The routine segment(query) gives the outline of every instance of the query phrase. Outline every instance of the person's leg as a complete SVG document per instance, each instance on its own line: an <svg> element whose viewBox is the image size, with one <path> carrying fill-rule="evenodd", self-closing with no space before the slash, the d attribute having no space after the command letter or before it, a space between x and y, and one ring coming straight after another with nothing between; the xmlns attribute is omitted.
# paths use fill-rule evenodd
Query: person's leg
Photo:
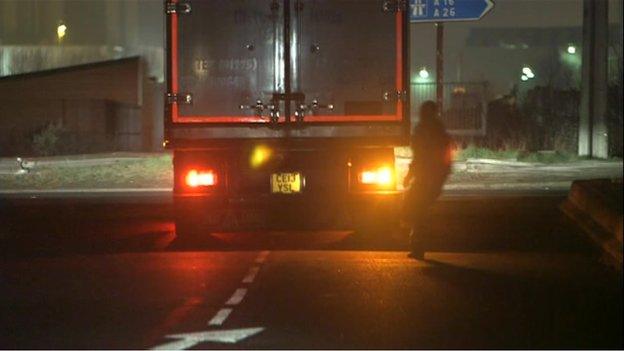
<svg viewBox="0 0 624 351"><path fill-rule="evenodd" d="M414 219L411 232L410 233L410 252L409 256L416 259L424 259L425 247L425 240L427 233L425 225L426 225L426 218L424 209L419 209L418 213L414 215Z"/></svg>
<svg viewBox="0 0 624 351"><path fill-rule="evenodd" d="M412 181L409 188L405 191L402 212L403 223L409 228L409 249L410 253L408 256L413 258L422 259L423 253L421 242L421 231L420 227L422 222L421 218L422 208L422 192L423 187L418 184L414 181Z"/></svg>
<svg viewBox="0 0 624 351"><path fill-rule="evenodd" d="M445 177L442 176L436 177L434 172L431 177L426 179L418 189L417 194L415 191L411 202L413 205L412 211L413 219L412 230L410 234L410 256L419 259L424 259L424 255L427 248L427 244L430 232L431 211L434 203L441 193Z"/></svg>

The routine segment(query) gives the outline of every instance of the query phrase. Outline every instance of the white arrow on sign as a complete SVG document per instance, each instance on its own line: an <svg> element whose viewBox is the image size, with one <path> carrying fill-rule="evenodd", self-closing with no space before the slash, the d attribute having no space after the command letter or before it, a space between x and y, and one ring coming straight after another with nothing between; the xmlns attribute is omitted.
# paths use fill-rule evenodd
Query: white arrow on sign
<svg viewBox="0 0 624 351"><path fill-rule="evenodd" d="M259 333L265 329L261 327L257 327L255 328L247 328L223 330L198 332L168 335L165 337L180 340L177 340L156 346L151 350L183 350L205 342L210 342L234 344L242 340Z"/></svg>

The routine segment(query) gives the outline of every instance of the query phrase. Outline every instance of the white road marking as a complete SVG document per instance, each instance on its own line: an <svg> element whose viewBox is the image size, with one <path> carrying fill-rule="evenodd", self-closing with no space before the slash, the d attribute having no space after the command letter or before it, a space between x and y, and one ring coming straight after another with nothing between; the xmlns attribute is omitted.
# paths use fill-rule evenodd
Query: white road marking
<svg viewBox="0 0 624 351"><path fill-rule="evenodd" d="M249 328L225 330L196 332L180 334L167 335L166 338L179 339L178 340L162 344L151 349L155 350L181 350L191 348L201 343L210 342L234 344L244 339L254 335L264 330L263 326L254 328Z"/></svg>
<svg viewBox="0 0 624 351"><path fill-rule="evenodd" d="M208 325L211 326L218 326L222 325L229 316L233 310L232 308L221 308L209 322Z"/></svg>
<svg viewBox="0 0 624 351"><path fill-rule="evenodd" d="M199 344L207 342L226 343L232 344L261 332L265 329L262 327L250 328L212 331L207 331L167 335L166 338L172 339L176 340L155 346L152 350L182 350L192 348ZM209 326L221 326L227 319L234 310L226 307L219 310L208 323ZM247 292L247 288L238 288L224 304L231 306L237 305L242 302ZM260 269L258 265L251 267L241 282L248 284L254 281ZM267 258L271 251L261 251L254 262L259 263L263 263Z"/></svg>
<svg viewBox="0 0 624 351"><path fill-rule="evenodd" d="M226 303L226 305L236 305L240 303L244 298L247 292L247 289L243 288L238 288L233 294Z"/></svg>
<svg viewBox="0 0 624 351"><path fill-rule="evenodd" d="M254 267L251 267L247 274L242 281L244 283L252 283L254 280L259 271L260 267L256 266L252 266Z"/></svg>
<svg viewBox="0 0 624 351"><path fill-rule="evenodd" d="M257 263L264 263L264 262L268 256L270 252L271 251L263 251L259 253L255 261Z"/></svg>

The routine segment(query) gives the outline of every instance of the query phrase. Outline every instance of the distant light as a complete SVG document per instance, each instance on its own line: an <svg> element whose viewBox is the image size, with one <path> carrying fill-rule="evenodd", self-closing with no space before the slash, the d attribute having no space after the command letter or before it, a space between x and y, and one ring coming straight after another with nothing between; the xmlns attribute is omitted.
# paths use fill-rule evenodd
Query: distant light
<svg viewBox="0 0 624 351"><path fill-rule="evenodd" d="M426 68L423 67L419 72L418 74L421 79L425 79L429 78L429 73Z"/></svg>
<svg viewBox="0 0 624 351"><path fill-rule="evenodd" d="M466 88L463 86L457 86L453 88L453 93L456 94L465 94L466 92Z"/></svg>
<svg viewBox="0 0 624 351"><path fill-rule="evenodd" d="M67 26L64 24L62 23L57 26L57 37L59 41L62 41L63 39L66 35L67 30Z"/></svg>
<svg viewBox="0 0 624 351"><path fill-rule="evenodd" d="M536 76L535 75L533 72L530 72L526 74L527 78L532 79Z"/></svg>
<svg viewBox="0 0 624 351"><path fill-rule="evenodd" d="M526 75L522 75L521 78L522 81L528 81L529 77Z"/></svg>
<svg viewBox="0 0 624 351"><path fill-rule="evenodd" d="M531 68L527 66L526 66L522 68L522 73L528 76L533 73Z"/></svg>
<svg viewBox="0 0 624 351"><path fill-rule="evenodd" d="M568 54L574 55L575 53L576 55L576 47L572 45L569 45L567 49Z"/></svg>

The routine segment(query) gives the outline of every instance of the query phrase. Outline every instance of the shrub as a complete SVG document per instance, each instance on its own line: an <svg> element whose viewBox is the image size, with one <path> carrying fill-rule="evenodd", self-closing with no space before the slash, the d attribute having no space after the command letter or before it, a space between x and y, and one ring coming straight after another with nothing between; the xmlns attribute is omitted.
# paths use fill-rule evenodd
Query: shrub
<svg viewBox="0 0 624 351"><path fill-rule="evenodd" d="M50 156L59 154L61 150L61 142L64 130L60 123L56 123L52 122L47 125L39 132L33 136L32 145L33 152L37 155L42 156Z"/></svg>
<svg viewBox="0 0 624 351"><path fill-rule="evenodd" d="M510 160L517 160L521 154L521 151L517 149L506 149L496 150L484 147L480 147L470 144L466 148L459 150L459 151L456 157L456 161L464 161L468 159L487 159Z"/></svg>

